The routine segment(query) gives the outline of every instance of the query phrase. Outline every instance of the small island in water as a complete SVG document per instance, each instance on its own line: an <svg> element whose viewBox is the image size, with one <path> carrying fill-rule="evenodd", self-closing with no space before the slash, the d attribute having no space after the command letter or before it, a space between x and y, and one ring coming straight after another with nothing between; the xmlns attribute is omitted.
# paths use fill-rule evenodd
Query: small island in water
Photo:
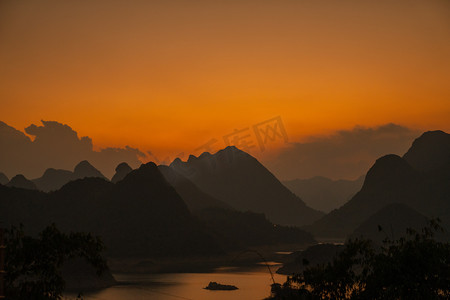
<svg viewBox="0 0 450 300"><path fill-rule="evenodd" d="M207 287L203 288L205 289L212 290L237 290L238 288L236 286L232 285L226 285L220 284L216 282L210 282Z"/></svg>

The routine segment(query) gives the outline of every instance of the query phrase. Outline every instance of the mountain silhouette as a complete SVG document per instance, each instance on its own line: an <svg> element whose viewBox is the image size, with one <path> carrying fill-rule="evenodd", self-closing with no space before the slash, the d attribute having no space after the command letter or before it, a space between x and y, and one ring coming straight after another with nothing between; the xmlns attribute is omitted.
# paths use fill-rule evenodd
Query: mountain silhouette
<svg viewBox="0 0 450 300"><path fill-rule="evenodd" d="M317 176L309 179L296 179L282 182L283 184L304 201L308 206L321 211L328 212L341 206L348 201L361 189L364 181L364 175L355 180L333 180L325 177Z"/></svg>
<svg viewBox="0 0 450 300"><path fill-rule="evenodd" d="M271 173L253 157L233 146L229 146L213 155L206 152L197 157L191 155L186 163L177 158L169 165L172 169L186 177L206 193L228 204L237 210L244 211L248 210L259 213L264 213L270 221L278 224L295 225L302 225L309 224L320 218L324 214L307 206L304 202L290 191Z"/></svg>
<svg viewBox="0 0 450 300"><path fill-rule="evenodd" d="M47 169L41 177L36 179L31 180L36 184L38 189L47 192L51 191L55 191L61 188L62 186L71 181L88 177L94 177L101 178L107 180L105 176L87 161L82 161L76 165L73 172L68 170L56 169L51 168Z"/></svg>
<svg viewBox="0 0 450 300"><path fill-rule="evenodd" d="M177 176L180 189L193 198L197 196L204 197L195 204L200 209L193 215L185 202L175 189L165 178L160 170L169 171L173 175L173 170L151 163L147 163L132 171L115 184L99 177L87 177L68 182L58 190L46 193L41 191L17 188L0 185L0 217L6 226L24 224L27 234L35 235L50 223L54 223L63 231L73 231L90 232L101 237L107 248L107 256L125 258L160 257L179 257L222 254L224 251L242 249L248 246L282 243L310 243L314 241L311 235L300 229L273 225L261 214L235 211L225 204L200 191L195 185L181 176ZM222 204L225 208L213 206Z"/></svg>
<svg viewBox="0 0 450 300"><path fill-rule="evenodd" d="M8 183L9 181L8 177L3 173L0 172L0 184L4 185Z"/></svg>
<svg viewBox="0 0 450 300"><path fill-rule="evenodd" d="M31 181L25 178L26 177L21 174L17 174L19 175L14 176L6 185L10 187L22 188L23 189L36 190L37 188L35 184Z"/></svg>
<svg viewBox="0 0 450 300"><path fill-rule="evenodd" d="M99 171L94 167L93 167L86 159L75 166L72 178L72 180L85 178L88 177L95 177L102 178L106 180L108 179Z"/></svg>
<svg viewBox="0 0 450 300"><path fill-rule="evenodd" d="M216 239L220 244L222 248L229 251L243 249L250 247L264 245L270 245L282 243L297 243L310 244L315 242L312 235L298 228L280 226L276 226L267 219L264 214L253 213L249 211L241 212L234 209L229 205L207 194L201 190L191 181L173 169L167 166L162 165L158 166L167 181L173 186L195 216L199 218L208 230Z"/></svg>
<svg viewBox="0 0 450 300"><path fill-rule="evenodd" d="M108 226L101 226L101 234L112 249L117 249L117 255L128 255L132 253L136 255L144 255L150 253L154 255L171 255L210 253L218 252L219 248L211 236L206 233L192 216L182 198L178 195L173 187L166 181L156 165L152 163L142 164L138 169L131 172L114 186L103 200L108 202L108 207L102 210L97 219L110 222Z"/></svg>
<svg viewBox="0 0 450 300"><path fill-rule="evenodd" d="M155 164L148 163L131 172L122 180L115 184L98 177L87 177L69 182L57 191L49 193L28 190L16 189L0 186L0 216L6 225L17 225L21 223L34 234L53 221L62 231L85 231L101 236L108 249L108 255L120 257L125 256L159 256L182 255L216 254L222 251L214 239L191 214L181 197L177 194L175 190L164 178Z"/></svg>
<svg viewBox="0 0 450 300"><path fill-rule="evenodd" d="M66 170L57 169L49 168L44 173L42 177L32 180L36 185L38 189L46 192L56 190L60 188L65 184L72 180L73 176L73 172Z"/></svg>
<svg viewBox="0 0 450 300"><path fill-rule="evenodd" d="M161 165L160 164L159 169L165 178L175 189L180 196L181 196L191 212L194 212L203 209L213 207L231 209L231 206L222 201L217 199L201 190L191 181L173 169L167 166Z"/></svg>
<svg viewBox="0 0 450 300"><path fill-rule="evenodd" d="M447 138L442 138L442 132L427 132L417 139L408 151L405 159L396 155L387 155L377 160L367 174L362 189L348 202L338 209L331 212L308 228L318 237L335 237L344 238L350 234L372 215L387 205L395 203L402 203L430 218L438 217L442 219L444 227L450 228L450 165L446 156ZM406 158L415 162L415 167L409 164ZM439 135L439 139L431 138ZM432 146L424 146L430 142ZM416 167L421 165L422 171ZM435 150L436 147L445 150ZM443 152L440 156L434 154ZM450 135L444 133L447 137Z"/></svg>
<svg viewBox="0 0 450 300"><path fill-rule="evenodd" d="M442 131L431 131L425 133L414 141L412 146L403 157L409 164L418 170L425 171L425 172L435 170L441 168L442 166L450 163L450 135Z"/></svg>
<svg viewBox="0 0 450 300"><path fill-rule="evenodd" d="M119 181L124 179L126 175L127 175L133 170L127 163L123 162L117 166L115 170L116 172L113 176L111 180L111 182L116 183Z"/></svg>

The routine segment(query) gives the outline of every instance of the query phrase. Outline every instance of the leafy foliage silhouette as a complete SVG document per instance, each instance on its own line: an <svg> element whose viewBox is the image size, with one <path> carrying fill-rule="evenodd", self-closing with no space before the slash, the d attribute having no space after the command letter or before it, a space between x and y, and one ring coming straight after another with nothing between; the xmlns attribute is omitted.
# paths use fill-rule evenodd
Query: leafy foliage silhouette
<svg viewBox="0 0 450 300"><path fill-rule="evenodd" d="M52 224L44 229L37 238L24 235L23 226L17 227L13 227L5 232L6 250L6 261L5 266L6 274L5 278L7 299L14 300L30 299L41 300L46 300L61 299L65 284L64 280L61 273L61 268L66 260L77 258L83 258L97 270L99 276L106 268L106 262L101 254L104 249L103 244L99 238L87 233L64 233L58 230L54 224Z"/></svg>
<svg viewBox="0 0 450 300"><path fill-rule="evenodd" d="M272 285L272 296L268 299L450 299L450 243L436 240L435 233L443 231L438 218L430 221L420 232L412 229L407 229L406 235L396 240L386 238L383 242L381 247L376 246L371 240L360 238L350 240L346 243L345 247L330 263L309 267L301 273L289 277L283 285L278 284Z"/></svg>

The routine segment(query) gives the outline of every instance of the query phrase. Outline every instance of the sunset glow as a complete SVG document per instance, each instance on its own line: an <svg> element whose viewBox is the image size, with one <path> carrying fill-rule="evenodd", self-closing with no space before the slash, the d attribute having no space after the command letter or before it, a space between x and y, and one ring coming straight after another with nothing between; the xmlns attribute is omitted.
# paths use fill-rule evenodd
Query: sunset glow
<svg viewBox="0 0 450 300"><path fill-rule="evenodd" d="M291 141L300 141L307 136L329 134L342 129L350 129L357 125L371 127L392 122L423 131L434 129L450 130L450 5L448 1L284 1L284 6L277 1L173 1L134 1L132 6L119 1L93 1L89 3L50 1L3 1L0 5L0 99L2 120L20 130L41 120L55 120L69 125L78 131L79 135L92 137L95 148L129 145L164 157L183 152L189 153L212 138L220 139L235 129L242 129L276 116L281 116Z"/></svg>

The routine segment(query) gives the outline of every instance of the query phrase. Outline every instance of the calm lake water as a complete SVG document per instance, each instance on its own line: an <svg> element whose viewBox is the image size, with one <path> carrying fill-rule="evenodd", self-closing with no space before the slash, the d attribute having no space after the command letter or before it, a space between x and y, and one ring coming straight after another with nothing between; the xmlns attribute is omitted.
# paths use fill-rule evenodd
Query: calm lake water
<svg viewBox="0 0 450 300"><path fill-rule="evenodd" d="M186 299L203 300L244 299L248 300L257 299L263 299L270 296L270 287L272 280L269 272L265 266L245 270L233 268L221 268L212 273L177 273L155 274L114 274L119 285L96 292L84 294L84 299L89 300L145 300L149 299L156 300L165 300ZM232 291L212 291L203 289L210 281L237 286L240 289ZM275 282L281 283L285 281L286 276L273 273ZM272 271L274 272L279 266L272 266ZM75 299L69 295L66 299Z"/></svg>

